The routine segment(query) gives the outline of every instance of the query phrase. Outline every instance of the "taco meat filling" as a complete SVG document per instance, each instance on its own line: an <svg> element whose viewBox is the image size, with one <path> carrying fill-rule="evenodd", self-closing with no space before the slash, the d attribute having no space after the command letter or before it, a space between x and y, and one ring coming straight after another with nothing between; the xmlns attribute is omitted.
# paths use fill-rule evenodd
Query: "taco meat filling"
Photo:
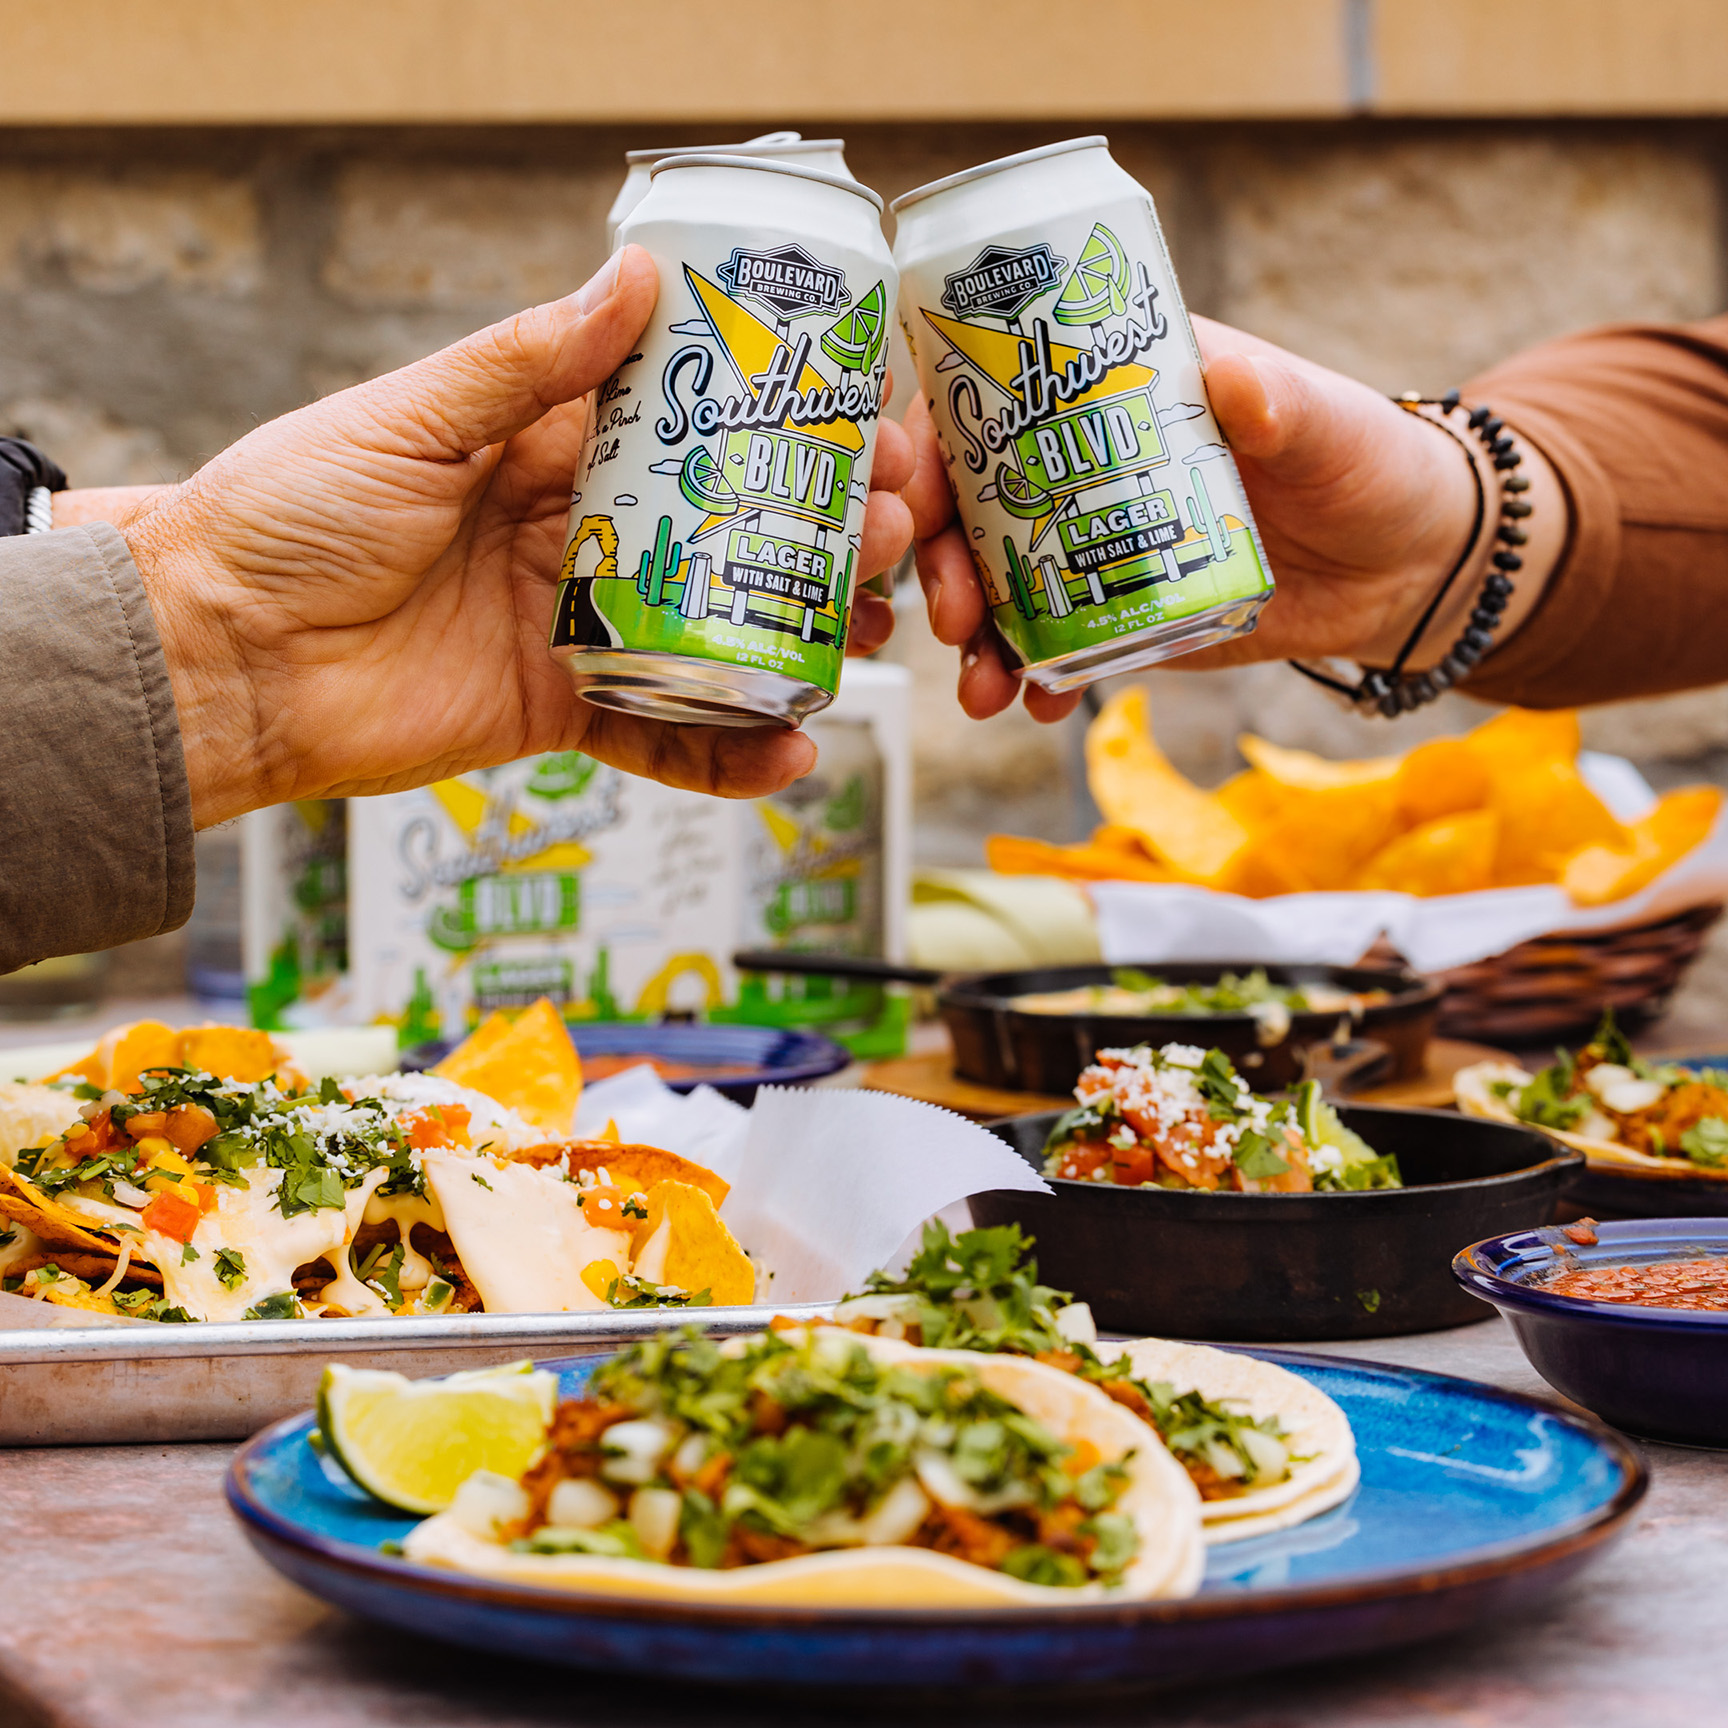
<svg viewBox="0 0 1728 1728"><path fill-rule="evenodd" d="M948 1365L926 1370L877 1361L855 1340L836 1330L776 1330L728 1350L691 1328L637 1344L597 1368L587 1396L557 1409L547 1451L517 1487L482 1474L459 1494L451 1515L478 1535L502 1537L516 1552L546 1554L582 1553L729 1569L833 1549L894 1544L932 1549L1034 1584L1071 1587L1119 1581L1140 1546L1132 1520L1115 1508L1128 1479L1127 1458L1105 1460L1088 1441L1069 1446L968 1373Z"/></svg>
<svg viewBox="0 0 1728 1728"><path fill-rule="evenodd" d="M873 1273L866 1294L846 1298L836 1310L836 1322L867 1334L888 1336L926 1347L1026 1355L1089 1381L1156 1430L1206 1501L1229 1499L1285 1480L1293 1461L1283 1427L1274 1419L1255 1419L1223 1402L1205 1400L1196 1390L1179 1393L1171 1383L1139 1380L1098 1354L1090 1312L1067 1293L1039 1284L1030 1244L1017 1225L968 1231L954 1238L939 1219L926 1224L921 1247L902 1278Z"/></svg>

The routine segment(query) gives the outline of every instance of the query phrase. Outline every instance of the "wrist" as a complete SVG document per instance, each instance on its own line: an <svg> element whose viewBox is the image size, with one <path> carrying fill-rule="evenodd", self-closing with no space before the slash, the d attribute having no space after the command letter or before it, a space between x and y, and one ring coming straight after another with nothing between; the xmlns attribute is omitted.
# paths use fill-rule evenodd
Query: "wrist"
<svg viewBox="0 0 1728 1728"><path fill-rule="evenodd" d="M208 567L178 488L162 488L149 509L115 524L133 557L156 627L172 687L189 785L194 826L202 830L272 800L258 794L258 726L245 656L220 574Z"/></svg>

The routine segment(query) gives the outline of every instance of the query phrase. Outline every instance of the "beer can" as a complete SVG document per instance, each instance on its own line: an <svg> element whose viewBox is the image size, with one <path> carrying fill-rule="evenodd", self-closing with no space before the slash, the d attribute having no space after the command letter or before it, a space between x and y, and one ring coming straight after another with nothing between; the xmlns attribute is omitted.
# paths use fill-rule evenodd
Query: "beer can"
<svg viewBox="0 0 1728 1728"><path fill-rule="evenodd" d="M1008 658L1021 677L1050 691L1067 690L1249 632L1274 585L1239 476L1207 400L1200 359L1150 195L1111 158L1105 137L1092 135L1004 158L927 185L895 201L901 320L937 430L968 543Z"/></svg>
<svg viewBox="0 0 1728 1728"><path fill-rule="evenodd" d="M823 171L852 178L844 160L844 139L804 140L797 131L780 131L764 134L740 144L649 148L625 152L626 176L606 216L608 251L617 250L619 226L647 193L654 165L673 157L693 153L762 156L775 160L800 162Z"/></svg>
<svg viewBox="0 0 1728 1728"><path fill-rule="evenodd" d="M876 428L884 391L886 339L897 275L878 221L882 200L853 180L766 158L695 154L656 164L649 193L622 226L621 240L645 247L659 268L659 301L637 349L600 391L576 478L550 645L585 698L600 706L671 720L723 725L796 724L834 699L848 630Z"/></svg>

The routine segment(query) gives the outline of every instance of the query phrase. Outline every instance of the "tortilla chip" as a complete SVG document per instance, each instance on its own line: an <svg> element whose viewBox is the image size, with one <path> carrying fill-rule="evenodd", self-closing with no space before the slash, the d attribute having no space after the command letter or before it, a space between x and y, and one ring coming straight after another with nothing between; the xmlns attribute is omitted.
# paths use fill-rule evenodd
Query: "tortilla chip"
<svg viewBox="0 0 1728 1728"><path fill-rule="evenodd" d="M1443 817L1425 823L1389 842L1363 869L1356 885L1365 890L1386 889L1423 896L1471 892L1492 886L1500 819L1494 811L1483 810Z"/></svg>
<svg viewBox="0 0 1728 1728"><path fill-rule="evenodd" d="M269 1032L230 1026L209 1025L183 1031L179 1036L179 1065L208 1072L218 1078L254 1085L280 1070L282 1059ZM120 1089L136 1090L134 1086Z"/></svg>
<svg viewBox="0 0 1728 1728"><path fill-rule="evenodd" d="M43 1292L42 1300L51 1305L111 1315L119 1315L121 1311L114 1302L111 1294L98 1296L94 1291L76 1291L54 1284Z"/></svg>
<svg viewBox="0 0 1728 1728"><path fill-rule="evenodd" d="M1466 741L1492 773L1548 760L1575 762L1581 746L1581 733L1576 713L1570 710L1538 711L1511 708L1472 730Z"/></svg>
<svg viewBox="0 0 1728 1728"><path fill-rule="evenodd" d="M43 1193L16 1171L0 1166L0 1212L24 1225L43 1241L58 1247L83 1249L112 1257L114 1243L93 1233L79 1215L59 1201Z"/></svg>
<svg viewBox="0 0 1728 1728"><path fill-rule="evenodd" d="M716 1306L748 1305L755 1295L755 1270L719 1216L708 1193L703 1188L676 1180L662 1180L650 1187L645 1197L648 1217L635 1225L632 1242L633 1265L664 1224L668 1232L665 1253L653 1282L679 1287L693 1294L708 1290Z"/></svg>
<svg viewBox="0 0 1728 1728"><path fill-rule="evenodd" d="M1318 790L1288 792L1282 816L1256 832L1237 878L1242 883L1260 882L1264 891L1283 893L1345 889L1354 885L1358 872L1393 838L1397 825L1394 781L1390 775Z"/></svg>
<svg viewBox="0 0 1728 1728"><path fill-rule="evenodd" d="M1284 808L1284 790L1271 778L1256 768L1250 768L1235 775L1216 789L1214 797L1250 831L1274 821Z"/></svg>
<svg viewBox="0 0 1728 1728"><path fill-rule="evenodd" d="M1308 751L1281 747L1251 734L1243 734L1237 742L1242 754L1276 787L1284 790L1318 792L1392 783L1396 778L1401 760L1395 757L1332 761Z"/></svg>
<svg viewBox="0 0 1728 1728"><path fill-rule="evenodd" d="M1403 757L1395 779L1399 818L1413 827L1448 816L1482 809L1490 798L1492 778L1482 754L1466 738L1444 737L1417 746Z"/></svg>
<svg viewBox="0 0 1728 1728"><path fill-rule="evenodd" d="M1141 833L1155 857L1189 880L1223 886L1250 839L1248 830L1216 797L1195 787L1171 765L1149 735L1147 694L1143 687L1133 686L1114 695L1088 728L1085 742L1088 778L1096 802L1109 823Z"/></svg>
<svg viewBox="0 0 1728 1728"><path fill-rule="evenodd" d="M118 1256L112 1252L102 1255L64 1248L52 1252L44 1251L12 1263L7 1269L7 1276L14 1276L51 1263L64 1272L99 1287L111 1277L118 1262ZM129 1262L125 1280L160 1289L162 1284L161 1273L154 1267L135 1258Z"/></svg>
<svg viewBox="0 0 1728 1728"><path fill-rule="evenodd" d="M1059 877L1077 881L1130 880L1165 882L1181 880L1173 870L1153 860L1144 845L1138 842L1132 849L1095 843L1061 846L1030 839L995 834L985 841L986 862L997 874ZM1105 827L1099 833L1123 834L1131 831Z"/></svg>
<svg viewBox="0 0 1728 1728"><path fill-rule="evenodd" d="M1630 825L1633 844L1629 851L1596 844L1579 849L1566 863L1561 881L1579 905L1601 905L1638 893L1700 843L1710 832L1722 807L1723 793L1718 787L1700 786L1668 792L1650 813Z"/></svg>
<svg viewBox="0 0 1728 1728"><path fill-rule="evenodd" d="M1559 881L1571 856L1585 846L1599 843L1615 850L1631 851L1632 837L1585 781L1574 763L1550 757L1495 774L1491 806L1501 817L1495 864L1496 885L1511 886Z"/></svg>
<svg viewBox="0 0 1728 1728"><path fill-rule="evenodd" d="M666 1150L646 1145L620 1144L614 1141L578 1142L567 1149L567 1161L570 1171L605 1169L618 1186L648 1189L663 1181L679 1182L700 1188L718 1209L729 1194L729 1184L707 1169Z"/></svg>
<svg viewBox="0 0 1728 1728"><path fill-rule="evenodd" d="M483 1093L559 1139L569 1136L582 1088L581 1061L562 1018L550 1000L543 997L510 1021L497 1011L432 1071Z"/></svg>

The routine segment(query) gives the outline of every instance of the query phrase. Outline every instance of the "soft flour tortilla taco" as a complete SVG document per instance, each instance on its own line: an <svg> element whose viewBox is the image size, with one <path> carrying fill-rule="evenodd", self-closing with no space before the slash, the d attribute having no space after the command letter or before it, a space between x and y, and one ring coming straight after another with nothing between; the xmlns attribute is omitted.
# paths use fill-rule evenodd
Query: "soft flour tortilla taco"
<svg viewBox="0 0 1728 1728"><path fill-rule="evenodd" d="M820 1326L776 1331L718 1345L691 1329L638 1344L597 1369L587 1398L559 1408L546 1454L518 1483L479 1474L463 1486L452 1509L416 1527L404 1544L409 1560L508 1582L667 1600L892 1608L1017 1606L1192 1595L1203 1570L1198 1494L1151 1430L1092 1386L1024 1358L933 1351Z"/></svg>
<svg viewBox="0 0 1728 1728"><path fill-rule="evenodd" d="M835 1322L870 1335L891 1337L938 1348L1025 1356L1087 1381L1153 1427L1201 1495L1207 1543L1230 1541L1311 1518L1347 1497L1358 1479L1353 1438L1343 1410L1306 1382L1276 1365L1207 1348L1147 1340L1130 1346L1099 1342L1089 1309L1065 1293L1039 1284L1029 1242L1015 1225L951 1234L939 1219L926 1225L921 1246L901 1276L872 1273L866 1294L846 1298L835 1310Z"/></svg>
<svg viewBox="0 0 1728 1728"><path fill-rule="evenodd" d="M1211 1546L1294 1526L1342 1503L1356 1489L1361 1473L1352 1431L1343 1409L1306 1380L1271 1362L1202 1345L1146 1338L1118 1346L1104 1341L1097 1348L1104 1358L1129 1369L1137 1381L1167 1387L1177 1396L1196 1393L1200 1400L1278 1428L1286 1462L1280 1479L1203 1501L1204 1537Z"/></svg>
<svg viewBox="0 0 1728 1728"><path fill-rule="evenodd" d="M1636 1056L1608 1013L1590 1043L1574 1055L1558 1051L1556 1062L1533 1074L1512 1063L1486 1062L1462 1069L1453 1080L1457 1105L1466 1114L1535 1127L1593 1161L1656 1176L1728 1180L1728 1073L1650 1061Z"/></svg>

